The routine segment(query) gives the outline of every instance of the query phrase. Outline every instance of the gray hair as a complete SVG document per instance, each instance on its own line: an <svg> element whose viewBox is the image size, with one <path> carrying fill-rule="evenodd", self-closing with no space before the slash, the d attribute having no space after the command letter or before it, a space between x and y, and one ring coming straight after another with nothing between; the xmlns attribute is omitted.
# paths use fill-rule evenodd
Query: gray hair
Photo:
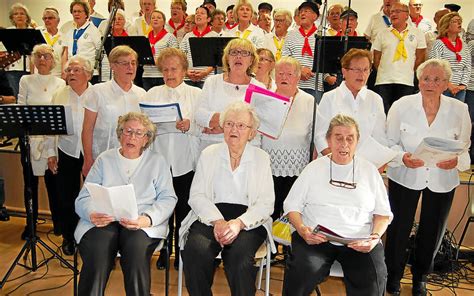
<svg viewBox="0 0 474 296"><path fill-rule="evenodd" d="M252 119L252 128L253 130L257 130L260 125L260 120L257 115L255 109L249 104L242 101L238 101L228 105L224 111L220 114L219 123L222 128L223 128L227 115L232 112L237 113L243 113L247 112L251 115Z"/></svg>
<svg viewBox="0 0 474 296"><path fill-rule="evenodd" d="M326 135L326 139L329 139L332 134L334 128L338 126L350 127L354 127L356 129L357 139L358 141L360 138L360 134L359 127L355 119L349 116L342 114L338 114L332 118L329 124L329 126Z"/></svg>
<svg viewBox="0 0 474 296"><path fill-rule="evenodd" d="M273 18L276 18L278 16L284 16L287 22L287 25L290 26L293 20L292 15L290 11L286 9L283 9L279 8L278 10L277 8L273 14Z"/></svg>
<svg viewBox="0 0 474 296"><path fill-rule="evenodd" d="M420 78L424 71L426 67L433 67L442 69L445 75L445 79L450 80L452 75L452 72L451 67L448 61L439 59L429 59L419 65L416 71L417 78L420 79Z"/></svg>
<svg viewBox="0 0 474 296"><path fill-rule="evenodd" d="M276 61L275 70L278 66L279 67L284 64L287 64L292 66L297 77L300 78L301 74L301 65L299 61L293 57L289 56L283 56L277 63Z"/></svg>
<svg viewBox="0 0 474 296"><path fill-rule="evenodd" d="M91 78L93 73L93 68L89 60L84 57L80 55L75 55L68 59L68 60L65 66L65 69L69 67L70 64L75 62L81 64L85 72L86 71L89 75Z"/></svg>
<svg viewBox="0 0 474 296"><path fill-rule="evenodd" d="M41 43L43 44L38 44L33 47L32 55L31 58L33 63L35 63L36 59L35 55L38 54L50 54L52 59L52 63L50 71L55 67L56 63L56 58L54 53L54 49L49 45L45 43Z"/></svg>
<svg viewBox="0 0 474 296"><path fill-rule="evenodd" d="M119 117L117 124L116 133L119 140L122 135L124 126L126 122L133 120L139 121L145 128L147 132L146 133L146 137L148 138L147 142L143 148L145 150L153 143L156 137L156 131L157 129L155 125L149 118L146 114L141 113L137 112L130 112Z"/></svg>

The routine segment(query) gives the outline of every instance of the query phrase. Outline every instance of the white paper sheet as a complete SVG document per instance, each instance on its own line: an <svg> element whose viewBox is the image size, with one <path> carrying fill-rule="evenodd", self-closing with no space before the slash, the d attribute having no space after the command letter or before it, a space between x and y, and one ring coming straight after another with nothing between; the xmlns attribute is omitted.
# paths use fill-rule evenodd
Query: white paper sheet
<svg viewBox="0 0 474 296"><path fill-rule="evenodd" d="M362 140L358 145L356 154L364 158L374 164L378 168L382 167L385 164L389 162L395 158L397 154L397 152L383 145L378 142L372 137L367 137Z"/></svg>
<svg viewBox="0 0 474 296"><path fill-rule="evenodd" d="M433 137L426 137L419 145L413 154L412 158L422 159L425 162L425 166L430 167L436 167L436 163L443 161L452 159L468 150L468 144L460 141L454 140L445 139Z"/></svg>
<svg viewBox="0 0 474 296"><path fill-rule="evenodd" d="M157 129L157 135L165 134L170 133L181 133L181 130L176 129L176 121L182 120L182 116L180 108L179 103L163 104L158 104L140 103L139 105L142 112L148 115L151 121L156 125Z"/></svg>
<svg viewBox="0 0 474 296"><path fill-rule="evenodd" d="M138 209L133 184L109 187L105 187L101 185L93 183L85 183L84 185L90 193L94 207L94 211L114 216L117 221L122 218L126 218L134 220L138 218Z"/></svg>

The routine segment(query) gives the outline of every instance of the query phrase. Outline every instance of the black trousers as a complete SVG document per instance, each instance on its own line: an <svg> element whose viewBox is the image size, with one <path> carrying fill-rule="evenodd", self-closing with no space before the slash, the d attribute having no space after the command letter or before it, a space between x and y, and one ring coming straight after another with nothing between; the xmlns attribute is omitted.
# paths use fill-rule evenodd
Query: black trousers
<svg viewBox="0 0 474 296"><path fill-rule="evenodd" d="M207 296L212 295L211 287L212 287L214 275L214 259L221 251L226 277L230 287L231 295L236 296L254 296L256 291L255 283L257 270L254 266L254 257L257 250L264 241L266 237L266 231L263 226L248 231L242 230L232 244L222 248L214 238L213 227L204 224L198 221L192 224L184 250L181 251L185 276L187 291L192 296Z"/></svg>
<svg viewBox="0 0 474 296"><path fill-rule="evenodd" d="M275 195L274 210L272 217L273 221L277 220L283 213L283 204L290 190L297 178L297 176L285 177L273 176L274 188Z"/></svg>
<svg viewBox="0 0 474 296"><path fill-rule="evenodd" d="M370 253L361 253L345 246L337 246L328 242L317 245L309 245L303 240L296 231L292 235L292 250L287 273L285 275L285 281L283 295L290 296L295 296L310 295L317 285L324 281L329 275L330 269L335 259L341 264L344 275L344 281L347 295L358 295L362 296L379 295L384 295L387 273L386 267L384 261L384 253L382 245L379 243Z"/></svg>
<svg viewBox="0 0 474 296"><path fill-rule="evenodd" d="M415 240L414 257L414 261L411 268L414 280L422 280L431 271L434 258L442 241L455 190L444 193L436 193L426 188L422 190L413 190L405 187L389 179L389 199L394 218L387 230L386 245L385 244L386 261L388 272L388 280L392 283L396 283L400 281L402 277L407 259L407 249L420 194L423 194L420 220Z"/></svg>
<svg viewBox="0 0 474 296"><path fill-rule="evenodd" d="M74 231L77 225L79 218L75 211L75 201L80 191L81 185L83 158L82 153L78 159L70 156L58 149L58 175L57 173L58 184L57 188L58 192L61 196L60 202L61 216L61 229L63 238L72 241L74 238Z"/></svg>
<svg viewBox="0 0 474 296"><path fill-rule="evenodd" d="M395 101L404 96L414 94L414 87L412 86L401 84L381 84L375 86L375 92L379 94L383 98L384 110L386 115L391 106Z"/></svg>
<svg viewBox="0 0 474 296"><path fill-rule="evenodd" d="M123 227L118 222L114 222L105 227L94 227L85 233L80 242L78 247L83 262L78 289L78 294L82 296L103 295L105 290L108 279L118 252L120 252L120 262L124 276L125 291L127 296L138 295L136 296L150 295L151 278L150 275L150 264L152 255L156 247L161 239L151 238L142 230L129 230Z"/></svg>
<svg viewBox="0 0 474 296"><path fill-rule="evenodd" d="M20 147L21 158L21 162L23 170L24 190L24 199L25 209L27 209L28 201L27 197L28 195L28 190L26 183L27 178L29 178L30 182L33 213L33 217L27 215L27 225L32 221L36 225L38 214L38 176L34 176L32 168L31 163L27 164L26 161L26 146L23 140L20 139L19 143ZM57 175L52 174L52 173L48 168L45 172L44 179L47 191L50 209L53 222L54 228L60 230L60 214L61 210L60 208L59 197L56 190L57 186ZM33 221L29 219L33 218Z"/></svg>

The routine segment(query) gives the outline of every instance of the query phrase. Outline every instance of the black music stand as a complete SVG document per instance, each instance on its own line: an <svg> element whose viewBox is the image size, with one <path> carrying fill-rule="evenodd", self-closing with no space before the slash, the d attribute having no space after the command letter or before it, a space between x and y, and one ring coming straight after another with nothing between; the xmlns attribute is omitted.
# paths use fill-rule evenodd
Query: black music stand
<svg viewBox="0 0 474 296"><path fill-rule="evenodd" d="M316 36L316 41L315 48L320 49L320 53L321 57L319 64L316 58L315 60L314 58L312 72L321 73L341 73L341 66L340 62L345 53L352 48L366 49L370 50L371 43L364 37L347 37L347 47L345 43L346 41L344 36L341 37L337 36L326 36L322 37Z"/></svg>
<svg viewBox="0 0 474 296"><path fill-rule="evenodd" d="M72 122L67 119L72 119L70 108L60 105L5 105L0 107L0 135L15 137L20 137L25 143L26 150L24 154L26 166L30 166L30 152L29 135L49 135L72 134L73 131ZM28 174L26 174L25 187L26 185L26 209L29 222L27 226L29 229L29 236L18 255L8 270L6 274L0 283L0 289L3 287L14 268L17 264L29 270L35 271L53 258L57 258L62 263L72 270L74 274L78 274L77 269L57 253L42 240L36 236L36 226L34 222L33 215L32 196L31 181ZM51 253L51 257L38 264L36 257L36 246L37 242ZM27 255L31 250L31 267L18 262L23 254ZM73 291L77 292L75 286Z"/></svg>
<svg viewBox="0 0 474 296"><path fill-rule="evenodd" d="M201 38L193 37L189 39L190 48L193 64L193 66L203 66L214 67L216 74L217 72L217 67L222 67L222 58L224 49L230 40L237 38L235 37L211 37Z"/></svg>
<svg viewBox="0 0 474 296"><path fill-rule="evenodd" d="M138 61L139 65L155 65L155 61L152 53L149 41L146 37L142 36L138 36L116 37L108 36L104 44L106 52L108 56L110 52L114 47L121 45L127 45L137 52L138 56Z"/></svg>
<svg viewBox="0 0 474 296"><path fill-rule="evenodd" d="M0 40L4 45L9 52L19 52L23 57L24 71L26 71L26 56L30 55L32 51L34 46L38 44L46 43L45 39L39 30L33 29L0 29Z"/></svg>

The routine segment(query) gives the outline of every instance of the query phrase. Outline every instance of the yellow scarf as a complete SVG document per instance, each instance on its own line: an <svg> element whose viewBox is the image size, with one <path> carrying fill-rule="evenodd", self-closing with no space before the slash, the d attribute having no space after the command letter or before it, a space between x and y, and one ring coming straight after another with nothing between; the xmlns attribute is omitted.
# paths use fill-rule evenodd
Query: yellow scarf
<svg viewBox="0 0 474 296"><path fill-rule="evenodd" d="M236 31L236 36L243 39L247 39L247 38L250 34L253 31L247 30L246 29L243 33L242 37L240 37L240 31Z"/></svg>
<svg viewBox="0 0 474 296"><path fill-rule="evenodd" d="M152 27L148 25L144 19L142 19L142 32L143 32L145 37L147 37L150 32L152 29Z"/></svg>
<svg viewBox="0 0 474 296"><path fill-rule="evenodd" d="M399 40L399 42L395 51L394 57L393 58L393 62L397 61L403 58L403 61L407 61L406 60L408 56L404 43L404 41L408 33L408 30L405 30L402 34L404 35L401 35L394 27L391 31Z"/></svg>
<svg viewBox="0 0 474 296"><path fill-rule="evenodd" d="M51 35L47 32L44 32L44 36L47 43L49 45L52 47L54 46L54 45L58 40L60 36L60 34L56 34L56 36L55 37L51 39Z"/></svg>
<svg viewBox="0 0 474 296"><path fill-rule="evenodd" d="M285 38L283 38L279 41L277 37L275 36L273 36L274 46L275 44L276 50L276 56L275 54L276 61L279 61L281 57L282 53L282 49L285 41Z"/></svg>

